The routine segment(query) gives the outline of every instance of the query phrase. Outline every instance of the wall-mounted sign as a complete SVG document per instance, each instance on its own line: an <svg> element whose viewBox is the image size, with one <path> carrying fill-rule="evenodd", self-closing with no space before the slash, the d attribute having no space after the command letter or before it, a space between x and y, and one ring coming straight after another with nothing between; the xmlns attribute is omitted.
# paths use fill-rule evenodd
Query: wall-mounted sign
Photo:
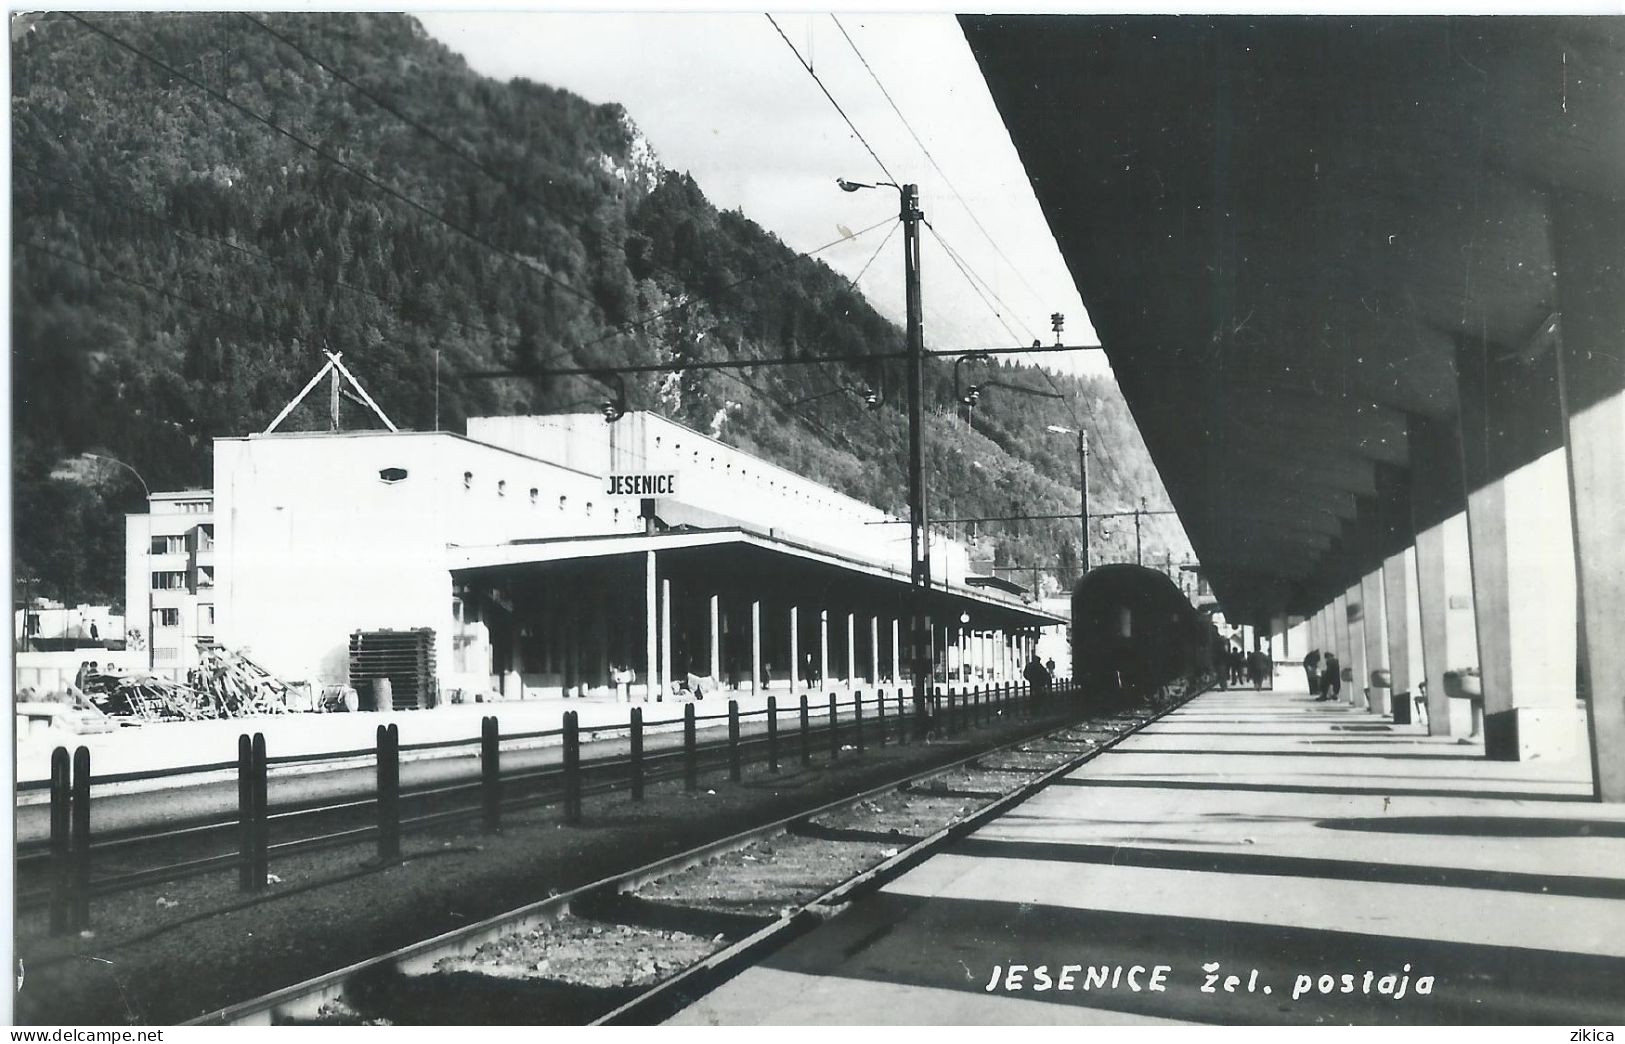
<svg viewBox="0 0 1625 1044"><path fill-rule="evenodd" d="M655 474L612 474L608 476L607 495L614 497L635 497L639 498L668 497L677 495L676 477L674 473L657 473Z"/></svg>

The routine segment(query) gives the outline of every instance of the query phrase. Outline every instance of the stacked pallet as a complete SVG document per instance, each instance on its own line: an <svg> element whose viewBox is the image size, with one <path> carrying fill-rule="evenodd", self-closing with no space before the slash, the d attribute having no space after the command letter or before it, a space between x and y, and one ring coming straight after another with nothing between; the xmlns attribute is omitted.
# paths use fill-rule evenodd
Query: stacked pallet
<svg viewBox="0 0 1625 1044"><path fill-rule="evenodd" d="M363 707L377 694L388 693L389 706L372 708L396 710L426 709L436 705L436 668L434 631L431 627L407 630L354 631L350 640L349 684L361 694Z"/></svg>

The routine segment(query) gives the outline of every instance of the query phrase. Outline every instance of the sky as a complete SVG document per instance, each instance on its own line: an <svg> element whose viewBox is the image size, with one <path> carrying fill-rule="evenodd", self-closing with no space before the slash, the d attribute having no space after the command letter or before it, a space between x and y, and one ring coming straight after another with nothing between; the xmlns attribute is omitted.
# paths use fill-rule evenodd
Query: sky
<svg viewBox="0 0 1625 1044"><path fill-rule="evenodd" d="M845 193L835 179L917 183L929 229L922 230L922 291L928 349L1011 347L1055 340L1049 316L1062 313L1065 344L1099 343L969 48L951 14L774 14L727 13L715 14L441 13L417 11L426 29L485 75L501 79L522 77L569 90L597 103L621 102L667 168L689 172L718 208L739 210L803 253L837 242L817 256L857 284L879 311L901 323L903 312L902 248L897 193L889 188ZM1058 370L1109 374L1103 352L1092 351L1028 357ZM801 62L805 59L874 153L865 148ZM879 224L881 228L842 242L842 236Z"/></svg>

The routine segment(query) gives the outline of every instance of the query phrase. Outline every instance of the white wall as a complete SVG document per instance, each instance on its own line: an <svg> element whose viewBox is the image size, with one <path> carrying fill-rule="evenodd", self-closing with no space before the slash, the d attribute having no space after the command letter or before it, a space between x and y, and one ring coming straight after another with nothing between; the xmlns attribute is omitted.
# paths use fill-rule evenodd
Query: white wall
<svg viewBox="0 0 1625 1044"><path fill-rule="evenodd" d="M263 665L287 679L339 683L347 678L349 634L355 629L435 628L437 668L443 677L452 667L452 583L447 564L447 547L607 532L614 525L598 479L447 433L382 433L292 434L218 440L215 449L217 629L222 644L249 649ZM385 468L405 468L405 479L386 483L379 474ZM623 514L620 531L636 530L635 511Z"/></svg>
<svg viewBox="0 0 1625 1044"><path fill-rule="evenodd" d="M598 414L469 418L469 437L603 475L612 473L675 472L678 477L677 503L732 519L776 537L907 570L909 558L908 526L895 524L879 525L891 518L884 511L669 420L644 412L635 412L610 425ZM936 535L932 541L933 579L962 583L969 567L966 547ZM637 498L620 498L635 514Z"/></svg>

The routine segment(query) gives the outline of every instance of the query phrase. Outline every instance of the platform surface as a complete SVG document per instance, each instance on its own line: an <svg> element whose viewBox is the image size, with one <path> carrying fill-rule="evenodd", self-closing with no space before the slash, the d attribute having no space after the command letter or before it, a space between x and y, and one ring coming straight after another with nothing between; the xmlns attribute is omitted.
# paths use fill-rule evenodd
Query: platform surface
<svg viewBox="0 0 1625 1044"><path fill-rule="evenodd" d="M1209 692L1105 753L694 1003L672 1021L685 1024L1112 1024L1168 1021L1231 1024L1617 1024L1625 1020L1625 807L1594 804L1585 762L1487 762L1481 747L1280 689ZM1014 989L1008 977L1012 965L1026 965Z"/></svg>

